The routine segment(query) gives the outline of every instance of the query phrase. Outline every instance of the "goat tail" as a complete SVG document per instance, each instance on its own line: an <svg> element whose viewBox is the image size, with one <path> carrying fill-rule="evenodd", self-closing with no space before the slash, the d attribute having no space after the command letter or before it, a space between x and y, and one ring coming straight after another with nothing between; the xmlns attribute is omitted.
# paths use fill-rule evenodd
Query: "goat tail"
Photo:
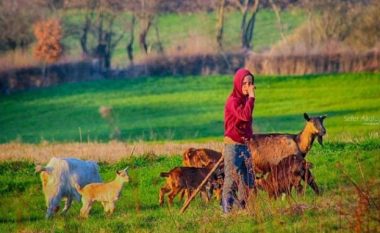
<svg viewBox="0 0 380 233"><path fill-rule="evenodd" d="M160 177L169 177L170 173L168 172L162 172L161 174L160 172Z"/></svg>

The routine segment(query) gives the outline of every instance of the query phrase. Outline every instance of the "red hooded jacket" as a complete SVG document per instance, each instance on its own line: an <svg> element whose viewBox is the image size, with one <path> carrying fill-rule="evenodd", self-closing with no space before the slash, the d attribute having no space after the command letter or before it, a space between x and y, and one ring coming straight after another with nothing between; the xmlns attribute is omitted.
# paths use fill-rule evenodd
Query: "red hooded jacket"
<svg viewBox="0 0 380 233"><path fill-rule="evenodd" d="M225 109L224 123L225 129L224 135L230 138L234 141L240 143L244 143L246 139L250 139L253 133L252 128L252 113L253 111L255 98L246 96L242 93L242 89L243 81L245 76L249 75L253 76L248 70L241 68L235 73L234 80L234 88L232 92L228 98L226 102Z"/></svg>

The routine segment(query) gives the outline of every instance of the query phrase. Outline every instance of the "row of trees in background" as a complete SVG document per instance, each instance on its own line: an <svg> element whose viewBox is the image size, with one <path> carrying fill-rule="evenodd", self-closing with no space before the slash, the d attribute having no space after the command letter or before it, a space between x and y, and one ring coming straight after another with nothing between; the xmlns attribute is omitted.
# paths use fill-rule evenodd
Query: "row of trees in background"
<svg viewBox="0 0 380 233"><path fill-rule="evenodd" d="M61 13L65 10L79 10L83 12L82 24L63 25L65 36L72 36L78 40L84 57L98 57L99 65L105 69L110 68L112 55L115 48L121 41L126 42L126 50L129 60L133 65L134 55L133 46L136 34L140 50L147 54L149 50L148 33L154 33L157 39L154 47L159 53L163 51L163 47L159 37L158 17L163 13L176 11L180 13L188 11L211 11L215 10L219 11L217 22L219 28L216 36L216 40L220 47L223 48L224 13L226 8L238 9L242 12L241 29L241 47L246 50L252 49L252 45L256 14L260 4L264 8L268 0L188 0L184 1L180 0L175 1L171 0L70 0L26 0L0 1L0 25L4 30L0 38L0 51L13 50L17 48L27 48L34 40L31 24L39 23L43 21L50 21L49 17ZM124 16L123 12L130 12L122 29L115 27L115 21ZM279 0L282 6L295 2L295 0Z"/></svg>
<svg viewBox="0 0 380 233"><path fill-rule="evenodd" d="M56 61L50 57L58 58L57 54L62 54L62 48L59 43L63 33L76 39L80 45L83 56L90 58L96 58L101 69L111 69L111 59L117 45L121 42L125 43L125 49L131 64L134 60L134 43L138 43L141 51L147 54L151 46L147 40L148 33L154 33L156 38L155 47L159 54L165 49L160 41L158 22L159 15L167 12L204 11L215 11L217 16L215 40L219 48L223 51L223 36L226 11L237 10L241 11L240 37L242 50L249 51L253 49L253 39L257 12L264 7L270 7L276 14L279 29L282 33L281 16L281 9L294 5L302 8L308 13L308 22L294 37L287 38L281 33L284 44L289 47L295 46L302 40L308 49L318 44L331 40L346 42L350 45L365 48L373 47L379 40L380 26L377 22L378 12L380 12L380 2L375 0L320 0L316 1L310 0L195 0L90 0L0 0L0 27L2 31L0 35L0 51L14 50L18 48L24 49L29 47L36 40L33 36L33 25L37 41L36 56L44 62ZM51 16L58 17L66 10L77 10L82 12L83 19L77 23L63 25L56 19L52 21ZM46 39L42 39L42 33L37 33L42 30L54 30L48 35L56 37L54 46ZM116 21L123 21L123 28L116 27ZM54 55L42 55L45 52ZM60 29L53 29L54 25Z"/></svg>

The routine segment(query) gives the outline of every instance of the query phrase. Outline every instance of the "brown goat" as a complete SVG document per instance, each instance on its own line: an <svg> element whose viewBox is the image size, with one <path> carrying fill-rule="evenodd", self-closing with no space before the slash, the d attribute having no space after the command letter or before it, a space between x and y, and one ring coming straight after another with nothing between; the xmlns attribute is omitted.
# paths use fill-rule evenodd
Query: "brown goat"
<svg viewBox="0 0 380 233"><path fill-rule="evenodd" d="M266 178L257 179L256 184L259 189L263 189L268 192L270 198L277 198L283 193L290 195L293 187L295 187L298 193L302 193L302 189L301 180L307 180L308 184L312 187L315 193L319 194L319 190L310 171L312 164L308 162L303 158L296 155L284 158L278 165L274 166L269 174Z"/></svg>
<svg viewBox="0 0 380 233"><path fill-rule="evenodd" d="M198 168L204 167L211 166L217 163L221 157L222 153L211 149L203 148L195 149L197 148L188 148L183 154L183 165L186 167L200 167ZM219 173L216 180L212 183L208 183L206 186L209 192L207 198L211 197L213 191L217 200L221 200L223 181L224 176L223 172L223 168L219 169ZM181 194L181 201L183 197L186 190L183 190ZM222 163L221 167L224 165Z"/></svg>
<svg viewBox="0 0 380 233"><path fill-rule="evenodd" d="M189 148L184 152L183 157L183 165L187 167L205 167L209 165L210 163L214 164L221 158L222 154L223 153L214 150L203 148L197 149L193 148Z"/></svg>
<svg viewBox="0 0 380 233"><path fill-rule="evenodd" d="M252 139L247 143L252 155L255 172L263 174L270 172L271 167L278 164L284 158L294 155L299 155L303 157L309 152L316 137L318 137L318 141L322 146L322 138L327 131L323 125L323 121L327 116L314 117L310 117L304 112L304 117L306 121L304 129L298 134L254 134Z"/></svg>
<svg viewBox="0 0 380 233"><path fill-rule="evenodd" d="M190 196L192 191L194 191L206 177L212 168L212 166L202 168L190 167L176 167L166 173L164 172L159 175L162 177L167 177L166 184L160 189L159 200L159 204L163 206L164 200L164 196L167 192L170 206L173 204L173 200L177 194L185 190L187 194L187 200ZM215 173L210 179L211 183L216 182L217 180ZM205 193L205 187L200 191ZM206 200L208 202L208 196Z"/></svg>

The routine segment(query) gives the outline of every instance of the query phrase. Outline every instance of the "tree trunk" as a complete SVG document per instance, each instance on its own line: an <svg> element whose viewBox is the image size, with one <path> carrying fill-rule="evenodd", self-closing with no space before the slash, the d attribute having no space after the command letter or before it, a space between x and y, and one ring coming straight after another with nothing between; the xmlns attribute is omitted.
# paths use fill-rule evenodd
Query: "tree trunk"
<svg viewBox="0 0 380 233"><path fill-rule="evenodd" d="M111 67L112 47L111 49L112 33L112 31L108 32L110 33L106 33L105 38L106 43L106 47L104 57L104 65L106 70L109 70Z"/></svg>
<svg viewBox="0 0 380 233"><path fill-rule="evenodd" d="M254 29L255 25L256 13L252 15L247 25L244 37L244 41L243 48L248 49L253 49L253 43Z"/></svg>
<svg viewBox="0 0 380 233"><path fill-rule="evenodd" d="M146 55L148 52L148 46L146 40L147 35L152 23L152 20L149 18L145 18L147 19L142 19L141 25L141 29L139 37L140 48L145 52Z"/></svg>
<svg viewBox="0 0 380 233"><path fill-rule="evenodd" d="M134 36L134 32L135 30L136 18L134 14L131 21L131 27L130 32L131 36L129 41L127 45L127 50L128 58L132 66L133 66L133 58L134 60L133 54L133 50Z"/></svg>
<svg viewBox="0 0 380 233"><path fill-rule="evenodd" d="M156 35L157 43L157 51L159 54L163 54L164 50L162 43L160 39L159 29L158 26L157 21L154 25Z"/></svg>
<svg viewBox="0 0 380 233"><path fill-rule="evenodd" d="M103 43L104 43L103 39L104 40L103 30L104 16L102 12L99 17L99 24L97 29L98 33L98 45L102 44Z"/></svg>
<svg viewBox="0 0 380 233"><path fill-rule="evenodd" d="M223 50L223 39L224 21L224 14L225 0L219 0L218 11L218 18L216 28L216 38L219 49Z"/></svg>
<svg viewBox="0 0 380 233"><path fill-rule="evenodd" d="M82 30L82 34L80 38L80 43L82 50L82 51L86 56L90 55L89 53L88 46L87 41L88 43L88 35L90 32L91 27L92 25L92 21L95 13L94 9L91 8L91 11L87 13L86 13L84 26L83 26Z"/></svg>
<svg viewBox="0 0 380 233"><path fill-rule="evenodd" d="M82 34L80 38L80 43L82 50L82 51L86 56L90 53L88 53L87 42L88 34L90 27L90 20L87 15L86 20L86 21L82 30Z"/></svg>
<svg viewBox="0 0 380 233"><path fill-rule="evenodd" d="M251 0L246 0L245 5L241 5L242 12L243 14L241 26L241 39L242 47L244 50L248 50L253 49L253 41L252 43L254 33L255 21L256 15L258 10L259 0L254 0L253 4ZM247 17L248 19L248 24L247 21Z"/></svg>

